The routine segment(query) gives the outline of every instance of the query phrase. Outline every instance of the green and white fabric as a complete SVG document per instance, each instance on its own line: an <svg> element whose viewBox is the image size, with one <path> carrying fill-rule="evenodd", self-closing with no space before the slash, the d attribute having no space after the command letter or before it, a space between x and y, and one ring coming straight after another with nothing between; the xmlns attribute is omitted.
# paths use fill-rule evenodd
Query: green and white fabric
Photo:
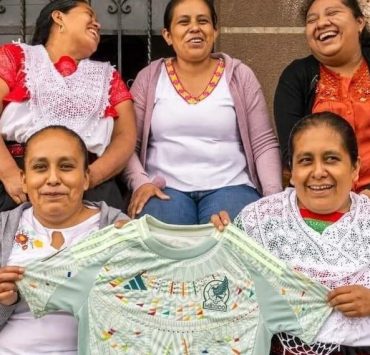
<svg viewBox="0 0 370 355"><path fill-rule="evenodd" d="M258 355L269 354L271 334L286 331L310 343L331 311L326 302L327 289L288 267L231 224L221 233L214 229L212 225L186 226L166 225L149 216L128 223L122 230L110 226L91 235L78 244L42 262L31 264L27 267L24 279L19 282L19 288L37 317L56 310L71 311L79 321L79 354L161 354L174 355L197 354L245 354Z"/></svg>

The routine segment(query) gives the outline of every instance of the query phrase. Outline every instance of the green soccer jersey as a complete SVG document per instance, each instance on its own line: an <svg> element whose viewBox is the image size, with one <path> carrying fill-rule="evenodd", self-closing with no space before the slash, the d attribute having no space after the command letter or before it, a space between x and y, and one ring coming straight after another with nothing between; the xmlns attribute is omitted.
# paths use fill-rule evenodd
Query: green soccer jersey
<svg viewBox="0 0 370 355"><path fill-rule="evenodd" d="M37 317L58 310L72 312L79 322L79 354L179 355L198 354L245 354L258 355L269 354L271 335L284 331L299 337L310 344L331 310L326 303L327 289L288 267L231 224L222 234L211 225L185 226L166 225L149 216L132 221L120 230L110 226L92 234L80 243L41 262L27 265L25 276L17 285Z"/></svg>

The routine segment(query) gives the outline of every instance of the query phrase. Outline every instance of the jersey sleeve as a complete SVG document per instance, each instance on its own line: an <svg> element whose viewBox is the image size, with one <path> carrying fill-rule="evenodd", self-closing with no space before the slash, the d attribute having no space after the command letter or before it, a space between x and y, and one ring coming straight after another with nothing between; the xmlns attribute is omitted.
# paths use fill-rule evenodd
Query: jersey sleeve
<svg viewBox="0 0 370 355"><path fill-rule="evenodd" d="M271 333L275 334L281 332L285 332L298 337L307 343L312 343L316 335L332 310L326 301L328 288L310 279L304 275L288 267L287 264L275 257L237 228L231 225L229 230L233 232L227 234L229 239L240 254L252 277L255 285L257 298L265 324Z"/></svg>
<svg viewBox="0 0 370 355"><path fill-rule="evenodd" d="M0 47L0 78L4 80L8 86L10 91L15 87L17 81L17 77L22 67L22 64L24 60L24 55L21 47L15 44L6 44Z"/></svg>
<svg viewBox="0 0 370 355"><path fill-rule="evenodd" d="M48 313L59 310L63 310L76 315L86 300L91 289L101 268L122 246L121 244L132 237L131 227L128 223L124 228L118 229L113 226L109 226L89 235L86 239L71 247L63 250L43 260L35 262L25 266L26 271L22 280L17 283L22 297L24 297L34 315L40 317Z"/></svg>

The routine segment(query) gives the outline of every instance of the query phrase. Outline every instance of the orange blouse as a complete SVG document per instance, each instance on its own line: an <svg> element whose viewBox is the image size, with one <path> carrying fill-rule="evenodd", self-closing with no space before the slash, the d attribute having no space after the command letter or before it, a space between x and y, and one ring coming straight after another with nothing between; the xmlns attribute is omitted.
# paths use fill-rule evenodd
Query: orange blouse
<svg viewBox="0 0 370 355"><path fill-rule="evenodd" d="M354 188L358 192L370 185L370 74L369 69L364 59L360 66L352 78L344 77L330 70L324 66L320 64L320 79L316 89L316 96L312 112L317 112L328 111L333 112L341 116L347 120L355 130L359 148L359 153L361 161L360 177Z"/></svg>

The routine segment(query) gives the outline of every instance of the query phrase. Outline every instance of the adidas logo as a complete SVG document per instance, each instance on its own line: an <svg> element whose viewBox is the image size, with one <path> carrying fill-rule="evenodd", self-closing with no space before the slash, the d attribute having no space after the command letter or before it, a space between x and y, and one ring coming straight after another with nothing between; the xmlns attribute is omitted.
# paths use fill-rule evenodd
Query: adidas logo
<svg viewBox="0 0 370 355"><path fill-rule="evenodd" d="M141 291L147 290L147 289L142 278L141 274L139 274L125 284L124 284L123 288L127 290L143 290Z"/></svg>

